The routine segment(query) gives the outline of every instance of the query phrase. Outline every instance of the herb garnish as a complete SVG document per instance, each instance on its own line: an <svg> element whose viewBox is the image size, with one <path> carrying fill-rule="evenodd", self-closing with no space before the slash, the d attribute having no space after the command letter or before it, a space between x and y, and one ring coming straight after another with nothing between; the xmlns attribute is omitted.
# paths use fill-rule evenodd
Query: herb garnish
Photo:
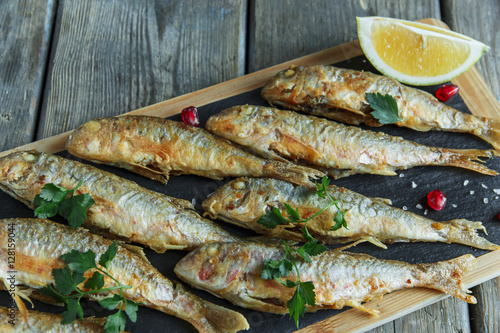
<svg viewBox="0 0 500 333"><path fill-rule="evenodd" d="M74 250L61 256L61 259L69 266L64 268L51 270L55 281L55 288L51 285L41 288L40 292L55 299L57 301L66 303L67 310L62 313L63 319L60 324L68 324L74 321L77 316L83 320L83 309L80 304L80 299L84 296L90 294L98 294L107 291L120 290L120 294L115 294L111 297L105 298L99 301L99 304L106 309L111 310L118 308L117 312L109 316L104 327L106 332L119 332L124 330L128 316L132 322L136 322L137 316L138 304L133 301L124 299L123 290L133 287L124 285L108 273L109 265L117 253L117 245L115 240L108 248L105 253L100 256L98 264L104 268L98 267L95 262L97 256L93 251L81 252ZM84 274L91 269L95 270L90 278L88 278L83 287L88 291L82 291L76 287L86 280ZM103 289L105 276L114 281L117 285Z"/></svg>
<svg viewBox="0 0 500 333"><path fill-rule="evenodd" d="M288 219L281 214L280 210L275 207L260 218L257 222L267 228L271 229L281 224L294 223L304 223L304 228L301 230L306 243L297 249L289 247L287 241L283 240L285 247L285 256L280 260L267 260L264 264L264 268L261 277L264 279L275 279L284 286L291 288L297 287L291 299L287 301L290 316L294 319L297 329L299 326L299 317L304 315L306 305L315 306L315 296L313 281L302 282L300 278L300 273L294 257L295 252L308 262L312 262L311 257L322 253L329 249L320 243L310 234L307 228L307 223L333 205L337 206L337 213L334 219L335 223L330 230L336 230L342 227L347 228L347 223L344 218L345 211L340 210L337 204L339 200L335 200L328 192L329 179L326 176L322 178L321 183L316 184L318 189L316 193L319 197L330 199L330 203L325 207L309 218L305 219L301 218L298 212L298 208L294 209L288 204L284 204L288 215ZM284 281L280 278L288 276L294 268L298 277L295 282L290 280Z"/></svg>
<svg viewBox="0 0 500 333"><path fill-rule="evenodd" d="M46 184L35 198L34 203L38 205L34 213L36 217L45 218L49 218L54 216L58 213L68 220L69 225L76 229L83 224L86 217L86 210L95 203L94 199L87 193L85 194L73 195L77 188L81 186L82 182L80 181L75 188L69 190L56 184L50 183Z"/></svg>
<svg viewBox="0 0 500 333"><path fill-rule="evenodd" d="M390 94L383 95L379 93L366 93L365 96L370 106L374 111L370 114L382 124L393 124L397 122L403 120L399 117L398 110L398 106L396 100Z"/></svg>

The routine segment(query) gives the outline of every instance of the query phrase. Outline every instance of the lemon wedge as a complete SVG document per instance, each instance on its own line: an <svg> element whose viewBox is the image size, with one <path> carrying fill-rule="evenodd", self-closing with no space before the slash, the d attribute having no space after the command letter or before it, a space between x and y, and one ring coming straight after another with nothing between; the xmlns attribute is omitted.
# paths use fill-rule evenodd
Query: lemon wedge
<svg viewBox="0 0 500 333"><path fill-rule="evenodd" d="M401 82L413 85L431 85L449 81L469 69L483 54L489 50L488 46L469 37L444 29L422 23L381 17L357 17L358 36L363 51L368 59L380 72Z"/></svg>

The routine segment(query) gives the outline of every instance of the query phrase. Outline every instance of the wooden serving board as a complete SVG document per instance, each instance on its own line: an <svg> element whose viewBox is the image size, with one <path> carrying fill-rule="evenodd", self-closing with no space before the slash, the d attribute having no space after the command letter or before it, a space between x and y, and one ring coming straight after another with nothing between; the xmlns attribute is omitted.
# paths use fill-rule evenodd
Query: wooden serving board
<svg viewBox="0 0 500 333"><path fill-rule="evenodd" d="M326 50L278 65L235 79L207 88L127 113L165 117L175 116L185 107L189 105L204 106L252 91L261 87L275 74L293 64L297 65L318 64L333 64L357 57L363 54L358 41L353 41ZM358 332L367 330L383 324L440 300L448 296L435 291L419 288L395 292L387 295L382 300L370 302L365 306L381 310L380 317L374 317L355 309L350 309L323 320L314 323L300 330L300 332L323 332L327 331L350 332ZM500 105L476 69L473 67L465 73L452 81L460 87L460 95L472 114L482 116L500 118ZM480 256L475 270L465 278L465 283L468 288L500 275L500 251L494 251ZM50 153L57 153L63 151L69 132L61 134L7 151L0 153L0 157L16 151L33 149ZM446 27L441 21L432 18L421 21L439 26Z"/></svg>

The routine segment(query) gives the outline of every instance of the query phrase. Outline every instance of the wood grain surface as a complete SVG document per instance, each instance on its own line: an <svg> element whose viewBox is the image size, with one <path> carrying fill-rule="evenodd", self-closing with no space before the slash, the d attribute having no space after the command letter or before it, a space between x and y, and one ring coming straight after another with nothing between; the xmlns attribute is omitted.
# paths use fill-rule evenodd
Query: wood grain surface
<svg viewBox="0 0 500 333"><path fill-rule="evenodd" d="M53 0L3 0L0 6L0 151L67 131L92 118L120 114L143 107L142 112L178 112L182 96L166 109L146 106L330 47L352 41L356 36L355 16L385 16L414 20L429 17L441 18L452 30L466 34L489 45L491 49L476 65L486 84L493 92L492 99L500 100L499 68L500 64L500 3L496 0L485 0L480 3L470 0L419 0L410 2L405 0L307 1L292 0L254 1L221 0L208 2L189 0L183 1ZM409 332L424 330L430 332L499 332L498 296L500 280L496 278L473 289L480 303L472 307L449 298L386 324L370 332ZM59 150L66 137L62 133L56 139L35 143L53 151ZM352 43L340 50L343 55L351 55L360 50ZM225 94L224 85L212 91L218 97ZM259 84L258 76L250 76L248 86ZM321 53L313 60L329 58L329 54ZM474 88L481 92L485 87L478 83ZM193 98L202 103L204 94Z"/></svg>

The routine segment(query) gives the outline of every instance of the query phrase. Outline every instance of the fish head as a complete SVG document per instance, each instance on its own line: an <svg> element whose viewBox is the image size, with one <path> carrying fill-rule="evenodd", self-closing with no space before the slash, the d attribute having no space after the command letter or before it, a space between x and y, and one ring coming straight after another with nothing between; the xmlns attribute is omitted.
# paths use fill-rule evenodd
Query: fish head
<svg viewBox="0 0 500 333"><path fill-rule="evenodd" d="M85 152L92 154L104 151L103 143L108 143L111 141L102 136L106 133L112 133L108 135L115 136L117 142L122 132L117 128L111 128L113 131L106 131L105 127L112 126L112 123L103 119L94 119L83 124L72 132L69 137L66 144L66 148L70 153L78 155L78 153Z"/></svg>
<svg viewBox="0 0 500 333"><path fill-rule="evenodd" d="M176 264L174 271L181 279L199 287L214 293L222 293L234 285L245 270L246 264L248 261L248 255L235 243L226 243L214 242L193 250Z"/></svg>
<svg viewBox="0 0 500 333"><path fill-rule="evenodd" d="M24 151L20 152L15 152L0 159L0 185L2 188L19 189L26 189L38 182L40 182L40 177L45 178L45 175L39 175L35 172L32 172L40 158L41 153L30 151ZM41 180L43 183L44 179Z"/></svg>
<svg viewBox="0 0 500 333"><path fill-rule="evenodd" d="M252 178L240 177L226 184L220 188L205 200L202 204L205 211L214 218L220 217L221 218L248 228L244 223L254 222L271 209L277 195L277 188L273 185L282 181L266 178Z"/></svg>
<svg viewBox="0 0 500 333"><path fill-rule="evenodd" d="M228 299L235 304L253 309L278 313L287 313L286 301L292 297L293 289L285 287L275 280L261 278L265 263L268 259L277 260L282 259L284 252L282 245L266 244L255 242L229 242L223 243L215 242L194 250L178 262L174 270L178 277L190 284L224 298Z"/></svg>

